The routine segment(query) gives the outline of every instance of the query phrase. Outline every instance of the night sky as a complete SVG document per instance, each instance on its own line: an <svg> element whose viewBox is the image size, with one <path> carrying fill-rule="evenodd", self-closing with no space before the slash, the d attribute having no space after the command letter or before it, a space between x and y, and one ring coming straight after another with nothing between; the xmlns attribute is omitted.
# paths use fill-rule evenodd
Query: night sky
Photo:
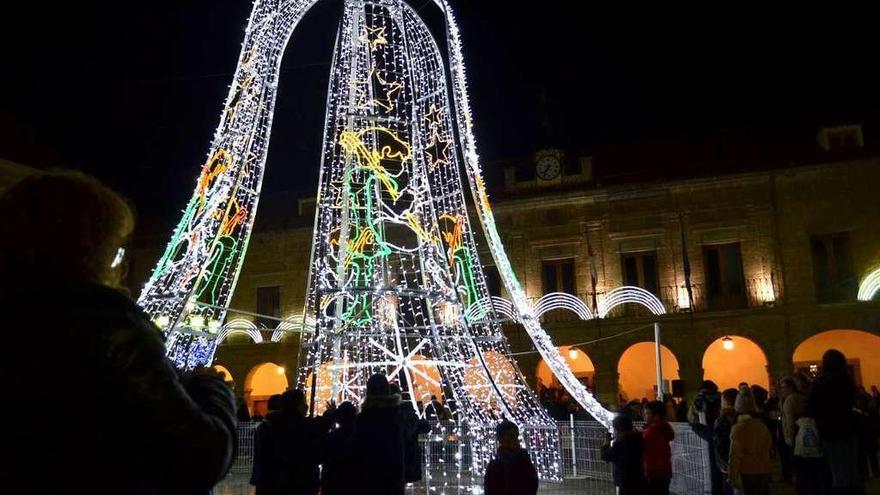
<svg viewBox="0 0 880 495"><path fill-rule="evenodd" d="M649 10L629 4L625 10L605 10L583 1L543 1L534 9L516 8L525 2L493 0L453 1L462 28L480 151L487 163L528 155L549 145L588 153L593 144L695 138L732 129L866 122L866 136L880 111L880 78L877 74L878 38L872 15L842 6L840 10L768 12L741 7L725 12ZM132 198L142 216L172 220L190 195L211 139L234 68L251 3L241 0L37 3L8 14L2 71L4 99L0 111L0 157L40 165L64 165L94 174ZM342 1L323 0L306 16L289 45L284 61L264 188L268 191L296 190L308 195L316 186L329 64ZM434 28L441 19L432 1L412 0Z"/></svg>

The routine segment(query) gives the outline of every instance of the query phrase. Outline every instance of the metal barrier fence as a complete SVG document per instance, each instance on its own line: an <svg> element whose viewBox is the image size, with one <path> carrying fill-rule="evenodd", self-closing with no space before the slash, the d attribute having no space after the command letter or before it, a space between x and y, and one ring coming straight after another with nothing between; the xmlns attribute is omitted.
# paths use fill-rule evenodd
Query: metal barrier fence
<svg viewBox="0 0 880 495"><path fill-rule="evenodd" d="M407 492L414 495L443 493L482 494L482 474L475 469L477 456L491 446L472 445L470 436L457 424L449 422L433 425L431 432L420 439L424 455L424 476L421 482L409 486ZM606 430L600 423L589 421L558 422L563 479L562 483L542 483L539 493L564 495L569 494L613 495L615 491L612 480L610 465L601 460L600 451ZM673 478L670 491L677 494L698 495L711 493L708 450L706 442L699 438L687 423L671 423L677 435L672 443ZM215 495L242 495L254 493L248 483L252 467L255 423L244 423L239 426L239 444L238 457L227 479L215 488Z"/></svg>

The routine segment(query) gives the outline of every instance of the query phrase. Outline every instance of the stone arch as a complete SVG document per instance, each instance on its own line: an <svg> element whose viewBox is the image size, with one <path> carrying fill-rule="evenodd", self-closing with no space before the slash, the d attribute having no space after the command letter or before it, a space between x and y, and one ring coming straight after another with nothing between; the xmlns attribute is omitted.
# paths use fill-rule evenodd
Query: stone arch
<svg viewBox="0 0 880 495"><path fill-rule="evenodd" d="M718 385L719 389L734 388L741 382L759 385L769 390L768 358L765 352L755 341L749 338L737 335L727 335L713 341L704 351L702 363L704 379L713 381Z"/></svg>
<svg viewBox="0 0 880 495"><path fill-rule="evenodd" d="M244 387L245 399L253 415L257 415L264 416L266 412L266 404L270 396L284 392L288 387L288 381L286 375L286 370L284 367L271 362L266 362L254 366L249 372L245 380Z"/></svg>
<svg viewBox="0 0 880 495"><path fill-rule="evenodd" d="M593 362L589 355L580 348L569 346L560 346L558 349L561 355L565 358L566 362L580 381L589 388L593 388L595 373L595 367ZM555 388L562 389L562 386L556 378L555 375L543 359L541 359L536 368L536 379L539 389L544 388Z"/></svg>
<svg viewBox="0 0 880 495"><path fill-rule="evenodd" d="M656 355L654 342L637 342L630 346L620 355L617 368L619 384L617 392L628 400L637 400L644 397L652 400L657 397L656 388L657 383L656 372ZM661 344L661 358L663 378L665 383L664 387L667 392L671 392L671 381L679 379L679 365L678 360L672 351L666 346Z"/></svg>
<svg viewBox="0 0 880 495"><path fill-rule="evenodd" d="M223 378L226 383L234 383L234 378L231 372L224 366L219 364L216 364L211 367L215 370L219 372L223 375Z"/></svg>
<svg viewBox="0 0 880 495"><path fill-rule="evenodd" d="M818 373L821 369L821 361L823 353L830 349L836 349L842 352L846 357L856 383L865 386L868 390L873 385L880 386L880 336L862 330L846 329L832 329L815 334L803 340L795 349L792 356L793 370L813 374Z"/></svg>

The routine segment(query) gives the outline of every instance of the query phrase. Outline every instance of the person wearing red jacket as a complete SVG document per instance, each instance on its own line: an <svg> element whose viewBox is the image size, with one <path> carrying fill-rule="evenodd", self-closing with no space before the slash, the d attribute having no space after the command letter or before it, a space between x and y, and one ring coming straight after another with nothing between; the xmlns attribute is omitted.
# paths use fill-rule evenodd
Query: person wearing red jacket
<svg viewBox="0 0 880 495"><path fill-rule="evenodd" d="M643 434L643 454L645 475L647 482L647 493L651 495L668 495L672 474L671 451L670 443L674 438L674 431L666 420L666 409L663 403L659 401L652 401L645 406L644 417L646 424Z"/></svg>
<svg viewBox="0 0 880 495"><path fill-rule="evenodd" d="M526 450L521 447L519 441L519 429L514 423L504 420L496 428L496 434L498 442L498 452L496 457L490 462L485 473L484 484L485 495L536 495L538 487L538 478L536 470Z"/></svg>

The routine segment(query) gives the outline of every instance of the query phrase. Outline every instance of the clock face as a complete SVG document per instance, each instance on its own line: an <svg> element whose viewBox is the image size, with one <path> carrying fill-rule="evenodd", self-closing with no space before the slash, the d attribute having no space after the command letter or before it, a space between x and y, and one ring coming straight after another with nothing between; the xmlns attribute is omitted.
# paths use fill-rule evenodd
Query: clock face
<svg viewBox="0 0 880 495"><path fill-rule="evenodd" d="M557 177L561 171L561 164L557 158L550 156L546 156L539 159L537 162L536 172L538 177L543 180L551 180Z"/></svg>

